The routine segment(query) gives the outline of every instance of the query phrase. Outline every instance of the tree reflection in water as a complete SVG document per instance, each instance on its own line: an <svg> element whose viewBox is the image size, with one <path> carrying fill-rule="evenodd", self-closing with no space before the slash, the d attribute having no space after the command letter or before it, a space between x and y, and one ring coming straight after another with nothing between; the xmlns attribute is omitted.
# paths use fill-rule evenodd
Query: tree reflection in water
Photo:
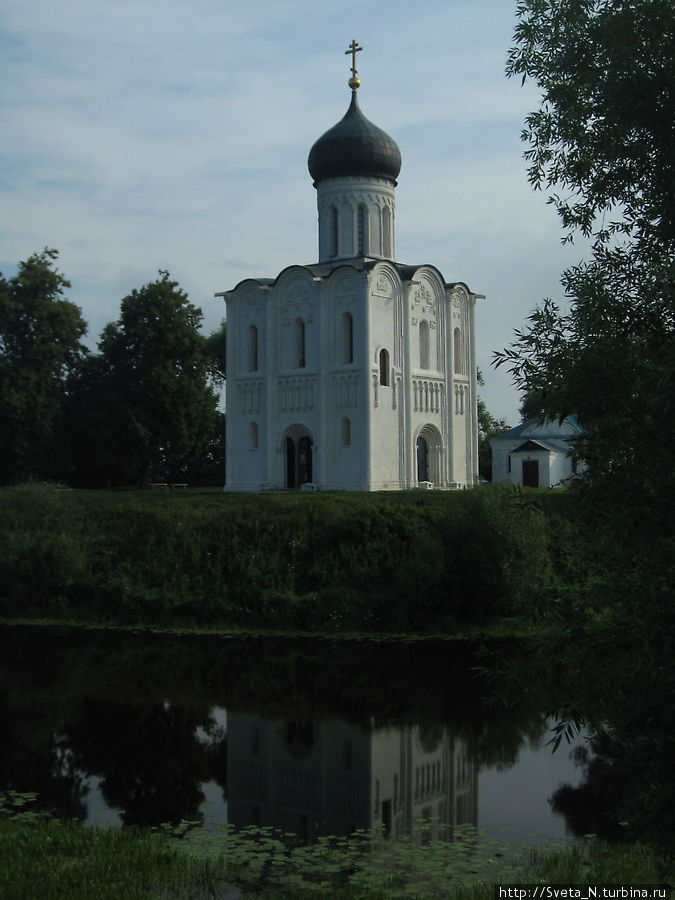
<svg viewBox="0 0 675 900"><path fill-rule="evenodd" d="M475 821L478 771L481 765L511 765L523 743L542 736L546 712L554 702L534 683L507 706L494 702L494 689L477 669L487 661L482 648L472 643L440 641L396 642L198 637L50 629L0 628L0 677L5 689L0 701L0 725L6 738L0 745L0 789L38 792L42 806L68 817L87 817L87 778L96 776L105 803L119 811L123 824L156 824L203 819L204 783L216 783L229 804L230 821L264 824L265 816L310 838L322 833L345 833L357 826L381 825L390 833L406 832L416 818L454 823ZM228 709L228 736L212 716L213 707ZM500 642L500 655L518 656L519 642Z"/></svg>

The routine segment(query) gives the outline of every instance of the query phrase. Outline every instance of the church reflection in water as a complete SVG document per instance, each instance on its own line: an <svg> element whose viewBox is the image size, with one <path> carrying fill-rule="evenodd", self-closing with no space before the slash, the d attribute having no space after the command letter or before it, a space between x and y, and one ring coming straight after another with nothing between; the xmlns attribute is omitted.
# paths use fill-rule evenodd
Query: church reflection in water
<svg viewBox="0 0 675 900"><path fill-rule="evenodd" d="M358 829L380 828L393 837L413 833L413 822L426 819L429 827L420 833L429 839L450 839L453 826L465 824L477 825L478 791L477 768L467 754L465 744L441 724L373 724L369 728L342 721L272 721L253 715L228 713L228 821L235 826L274 826L311 843L320 836L349 834Z"/></svg>

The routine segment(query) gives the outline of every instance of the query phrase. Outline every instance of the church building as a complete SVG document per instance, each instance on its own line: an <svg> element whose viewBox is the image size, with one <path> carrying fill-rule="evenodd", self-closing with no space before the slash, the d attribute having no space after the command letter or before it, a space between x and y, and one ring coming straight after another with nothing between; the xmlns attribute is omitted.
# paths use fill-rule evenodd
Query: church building
<svg viewBox="0 0 675 900"><path fill-rule="evenodd" d="M448 282L434 265L403 265L395 259L395 190L401 165L400 151L393 139L363 115L357 97L356 52L362 49L354 41L347 53L352 54L351 101L345 116L314 143L307 164L317 192L319 262L287 267L274 278L248 278L221 295L227 305L226 458L226 490L240 491L295 489L397 490L417 487L443 489L473 485L478 473L475 331L475 295L464 282Z"/></svg>

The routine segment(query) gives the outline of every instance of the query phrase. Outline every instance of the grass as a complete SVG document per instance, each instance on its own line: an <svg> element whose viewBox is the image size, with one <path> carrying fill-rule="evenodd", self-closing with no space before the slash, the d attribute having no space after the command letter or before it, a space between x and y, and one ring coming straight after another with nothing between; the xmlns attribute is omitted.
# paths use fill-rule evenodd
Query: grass
<svg viewBox="0 0 675 900"><path fill-rule="evenodd" d="M0 489L0 616L13 619L147 626L344 633L451 633L489 623L536 598L551 573L542 512L507 490L485 488L461 492L427 492L237 495L207 490L175 492L58 491L40 484Z"/></svg>
<svg viewBox="0 0 675 900"><path fill-rule="evenodd" d="M87 829L77 823L64 823L56 821L18 822L0 817L0 896L5 900L25 900L32 897L78 900L107 899L144 900L149 897L188 897L211 896L216 884L223 881L222 867L215 863L199 862L182 854L168 839L148 832L131 829Z"/></svg>
<svg viewBox="0 0 675 900"><path fill-rule="evenodd" d="M0 815L0 895L5 900L24 900L29 897L81 900L116 898L185 898L216 897L234 889L264 897L290 897L363 898L367 900L443 896L464 900L485 900L494 896L494 884L562 884L566 886L597 884L665 884L674 874L671 866L648 847L640 845L611 845L590 841L586 844L538 850L518 865L495 866L494 848L479 847L469 831L457 842L393 842L361 833L345 839L326 839L311 847L296 847L294 853L268 829L233 837L227 853L207 851L204 837L188 831L191 840L174 841L168 834L138 829L90 829L78 824L24 816L18 819Z"/></svg>

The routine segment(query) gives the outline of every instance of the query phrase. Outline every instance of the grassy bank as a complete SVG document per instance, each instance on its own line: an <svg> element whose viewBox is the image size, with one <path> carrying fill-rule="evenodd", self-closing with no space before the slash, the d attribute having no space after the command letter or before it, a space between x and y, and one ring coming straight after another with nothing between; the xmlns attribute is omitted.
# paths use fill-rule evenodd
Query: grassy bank
<svg viewBox="0 0 675 900"><path fill-rule="evenodd" d="M163 493L58 491L40 484L0 490L0 616L151 625L184 625L336 631L407 632L441 631L532 610L551 575L545 517L540 509L509 491L491 488L455 493L416 492L374 495L353 493L237 495L215 491Z"/></svg>
<svg viewBox="0 0 675 900"><path fill-rule="evenodd" d="M433 847L408 845L411 864L384 871L374 856L371 868L352 866L351 878L340 874L344 851L326 845L298 850L297 865L291 855L284 855L283 877L273 878L274 869L258 843L251 841L250 852L236 856L200 857L166 836L142 829L87 829L80 825L47 820L16 821L0 816L0 894L7 900L22 900L27 897L64 898L83 900L112 898L185 897L227 896L228 891L239 890L268 897L382 898L443 895L472 900L494 897L494 884L527 883L577 885L599 884L665 884L672 875L665 860L641 845L613 846L593 842L584 847L552 848L535 852L529 860L489 877L457 882L442 869L452 872L452 860L458 857L456 844ZM424 893L423 886L436 884L440 890Z"/></svg>

